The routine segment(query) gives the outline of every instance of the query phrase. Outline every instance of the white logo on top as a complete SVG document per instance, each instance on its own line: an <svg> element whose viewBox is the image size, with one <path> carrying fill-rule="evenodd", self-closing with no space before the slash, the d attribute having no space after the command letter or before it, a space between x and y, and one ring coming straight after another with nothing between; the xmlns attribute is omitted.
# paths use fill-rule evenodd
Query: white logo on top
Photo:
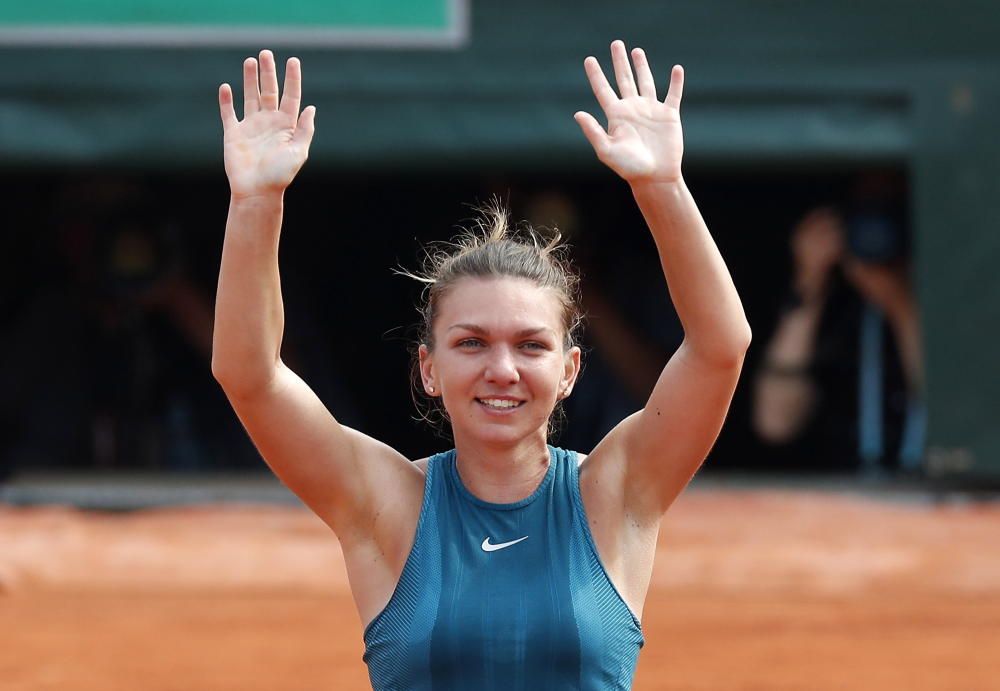
<svg viewBox="0 0 1000 691"><path fill-rule="evenodd" d="M484 552L491 552L507 548L529 538L525 536L518 539L507 542L495 544L490 544L490 538L486 536L481 546Z"/></svg>

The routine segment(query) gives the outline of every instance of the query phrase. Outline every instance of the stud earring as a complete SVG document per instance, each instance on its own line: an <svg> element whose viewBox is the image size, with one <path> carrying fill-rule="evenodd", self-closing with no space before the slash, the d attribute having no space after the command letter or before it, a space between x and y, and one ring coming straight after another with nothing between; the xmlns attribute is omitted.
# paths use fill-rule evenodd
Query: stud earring
<svg viewBox="0 0 1000 691"><path fill-rule="evenodd" d="M434 393L435 390L433 386L429 386L428 389L430 393Z"/></svg>

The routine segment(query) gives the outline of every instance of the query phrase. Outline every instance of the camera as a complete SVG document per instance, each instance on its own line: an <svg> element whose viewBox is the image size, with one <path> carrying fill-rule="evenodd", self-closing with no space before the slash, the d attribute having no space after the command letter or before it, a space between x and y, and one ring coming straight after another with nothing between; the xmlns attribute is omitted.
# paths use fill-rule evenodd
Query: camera
<svg viewBox="0 0 1000 691"><path fill-rule="evenodd" d="M908 238L898 215L886 209L856 209L848 211L845 217L847 247L851 255L864 262L882 264L888 264L907 257L909 253Z"/></svg>

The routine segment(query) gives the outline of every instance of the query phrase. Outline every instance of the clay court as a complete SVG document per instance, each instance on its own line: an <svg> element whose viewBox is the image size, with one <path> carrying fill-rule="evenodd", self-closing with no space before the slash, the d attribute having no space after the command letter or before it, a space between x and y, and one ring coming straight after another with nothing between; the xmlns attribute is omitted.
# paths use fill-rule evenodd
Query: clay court
<svg viewBox="0 0 1000 691"><path fill-rule="evenodd" d="M851 490L745 489L694 486L680 498L665 519L654 576L643 619L646 643L639 660L635 689L927 689L964 691L1000 688L1000 504L953 497L939 502L920 492L884 496ZM4 631L0 655L0 687L6 690L293 690L369 688L362 653L361 626L354 610L337 541L324 525L303 508L271 505L216 505L112 513L48 507L0 507L0 617Z"/></svg>

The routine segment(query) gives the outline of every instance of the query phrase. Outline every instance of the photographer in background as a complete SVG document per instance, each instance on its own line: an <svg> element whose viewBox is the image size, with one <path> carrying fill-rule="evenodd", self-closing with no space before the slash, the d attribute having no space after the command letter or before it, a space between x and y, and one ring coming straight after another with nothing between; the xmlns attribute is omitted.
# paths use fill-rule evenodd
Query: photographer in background
<svg viewBox="0 0 1000 691"><path fill-rule="evenodd" d="M922 458L925 417L923 399L923 370L918 311L910 286L908 241L903 229L903 181L896 173L867 173L856 183L850 202L841 210L827 207L810 210L793 230L791 241L794 269L792 283L754 385L753 428L767 444L788 450L793 459L810 458L820 466L841 466L845 459L859 458L866 473L878 474L897 459L900 470L916 470Z"/></svg>

